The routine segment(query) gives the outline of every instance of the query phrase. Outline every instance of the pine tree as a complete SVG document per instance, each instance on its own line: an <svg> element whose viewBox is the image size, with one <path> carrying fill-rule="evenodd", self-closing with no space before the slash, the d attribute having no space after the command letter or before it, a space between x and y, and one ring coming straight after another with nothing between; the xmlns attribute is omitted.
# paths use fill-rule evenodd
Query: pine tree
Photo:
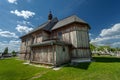
<svg viewBox="0 0 120 80"><path fill-rule="evenodd" d="M3 54L8 54L8 48L7 46L4 50Z"/></svg>

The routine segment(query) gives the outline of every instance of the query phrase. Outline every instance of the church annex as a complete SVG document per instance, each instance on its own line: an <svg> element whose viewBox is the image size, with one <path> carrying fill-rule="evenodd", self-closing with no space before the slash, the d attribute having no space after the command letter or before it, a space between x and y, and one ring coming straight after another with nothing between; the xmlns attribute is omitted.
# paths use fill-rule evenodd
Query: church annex
<svg viewBox="0 0 120 80"><path fill-rule="evenodd" d="M72 62L78 62L82 60L91 60L91 54L89 42L89 32L90 26L84 21L75 15L73 15L61 20L56 19L58 18L53 18L52 14L50 12L48 16L48 21L47 21L32 31L26 34L21 37L21 42L20 57L21 59L30 60L30 62L35 63L44 64L54 66L58 66L65 63Z"/></svg>

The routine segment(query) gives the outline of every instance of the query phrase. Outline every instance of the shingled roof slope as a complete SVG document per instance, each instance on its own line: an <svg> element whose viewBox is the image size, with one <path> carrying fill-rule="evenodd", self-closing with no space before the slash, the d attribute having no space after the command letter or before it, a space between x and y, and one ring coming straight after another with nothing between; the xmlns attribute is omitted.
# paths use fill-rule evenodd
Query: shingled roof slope
<svg viewBox="0 0 120 80"><path fill-rule="evenodd" d="M30 32L20 37L21 38L30 34L36 31L41 29L49 31L51 31L52 27L58 22L58 19L57 18L53 18L53 19L42 24L41 25Z"/></svg>
<svg viewBox="0 0 120 80"><path fill-rule="evenodd" d="M61 27L74 22L78 22L88 24L86 22L75 15L73 15L71 16L59 21L52 29L53 30L54 30Z"/></svg>

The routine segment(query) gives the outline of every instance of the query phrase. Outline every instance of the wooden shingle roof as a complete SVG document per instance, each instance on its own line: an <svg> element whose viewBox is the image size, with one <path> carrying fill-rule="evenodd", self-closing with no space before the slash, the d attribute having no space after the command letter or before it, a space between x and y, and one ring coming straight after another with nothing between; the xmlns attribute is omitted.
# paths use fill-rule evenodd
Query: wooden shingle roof
<svg viewBox="0 0 120 80"><path fill-rule="evenodd" d="M73 15L71 16L59 21L52 29L53 30L57 29L68 24L75 22L83 23L88 24L86 22L75 15Z"/></svg>
<svg viewBox="0 0 120 80"><path fill-rule="evenodd" d="M52 20L49 20L41 25L30 32L25 35L24 35L21 37L19 38L21 38L30 34L38 30L42 29L47 31L51 31L62 27L64 26L72 23L75 22L86 24L87 24L90 29L90 26L86 23L88 22L86 22L75 15L73 15L71 16L66 18L59 21L58 20L57 18L53 18Z"/></svg>
<svg viewBox="0 0 120 80"><path fill-rule="evenodd" d="M30 34L38 30L42 29L47 31L51 31L52 27L58 22L58 19L57 18L53 18L53 19L42 24L41 25L30 32L20 37L21 38Z"/></svg>

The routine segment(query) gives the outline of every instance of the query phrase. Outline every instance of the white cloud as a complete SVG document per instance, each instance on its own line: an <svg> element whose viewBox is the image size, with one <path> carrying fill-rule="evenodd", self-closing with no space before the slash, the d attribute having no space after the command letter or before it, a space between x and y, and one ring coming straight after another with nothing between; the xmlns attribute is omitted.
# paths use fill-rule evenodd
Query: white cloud
<svg viewBox="0 0 120 80"><path fill-rule="evenodd" d="M12 3L17 4L17 0L8 0L9 3Z"/></svg>
<svg viewBox="0 0 120 80"><path fill-rule="evenodd" d="M15 33L7 31L2 31L4 30L0 29L0 36L8 38L18 38L18 37Z"/></svg>
<svg viewBox="0 0 120 80"><path fill-rule="evenodd" d="M104 37L107 36L112 36L120 34L120 23L116 24L112 27L108 29L103 29L101 32L100 36Z"/></svg>
<svg viewBox="0 0 120 80"><path fill-rule="evenodd" d="M16 10L14 11L10 11L11 13L24 18L25 19L27 19L34 16L35 14L36 13L26 10L27 11L24 10L20 11Z"/></svg>
<svg viewBox="0 0 120 80"><path fill-rule="evenodd" d="M24 20L22 21L18 21L16 22L21 25L25 25L28 26L26 25L31 26L33 27L33 25L31 24L32 23Z"/></svg>
<svg viewBox="0 0 120 80"><path fill-rule="evenodd" d="M26 26L18 25L17 24L16 30L21 33L27 33L33 30L33 28L30 28Z"/></svg>
<svg viewBox="0 0 120 80"><path fill-rule="evenodd" d="M111 40L120 39L120 35L115 35L113 36L109 37L111 36L103 37L98 37L94 39L91 39L91 43L99 43L104 42L108 40Z"/></svg>
<svg viewBox="0 0 120 80"><path fill-rule="evenodd" d="M0 42L0 52L3 52L6 46L7 47L8 47L9 52L14 51L12 50L19 51L20 51L20 45L21 41L17 40L13 40L9 41L6 41Z"/></svg>
<svg viewBox="0 0 120 80"><path fill-rule="evenodd" d="M120 42L115 42L111 44L113 47L120 47Z"/></svg>
<svg viewBox="0 0 120 80"><path fill-rule="evenodd" d="M99 35L99 36L94 39L91 39L91 43L96 44L96 45L103 44L105 45L105 44L108 44L112 46L115 47L115 45L118 45L118 43L117 42L120 42L120 23L113 25L111 28L108 29L103 29ZM120 47L120 44L119 47ZM116 42L116 41L118 41Z"/></svg>

